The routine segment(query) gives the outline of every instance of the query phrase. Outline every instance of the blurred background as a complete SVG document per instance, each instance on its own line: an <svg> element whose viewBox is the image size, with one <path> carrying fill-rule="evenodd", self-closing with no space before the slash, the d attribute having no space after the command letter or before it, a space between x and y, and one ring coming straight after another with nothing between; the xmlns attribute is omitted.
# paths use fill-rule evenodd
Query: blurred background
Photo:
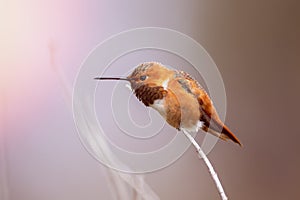
<svg viewBox="0 0 300 200"><path fill-rule="evenodd" d="M209 156L215 167L230 199L299 199L300 173L299 145L300 133L298 126L300 107L300 38L300 16L298 2L293 0L283 1L275 0L255 1L201 1L115 1L94 0L88 1L78 0L72 1L0 0L1 36L0 77L0 129L1 133L0 194L4 200L48 200L111 199L115 198L106 176L107 169L93 158L83 147L78 137L72 115L70 92L81 64L88 54L96 45L112 35L128 29L147 26L155 26L173 29L189 35L206 49L218 67L223 78L227 95L227 111L226 122L243 143L243 149L232 143L218 142ZM192 147L183 156L170 166L156 172L145 174L145 180L161 199L220 199L215 186L203 162L196 158L196 153ZM166 57L161 56L156 60L165 62Z"/></svg>

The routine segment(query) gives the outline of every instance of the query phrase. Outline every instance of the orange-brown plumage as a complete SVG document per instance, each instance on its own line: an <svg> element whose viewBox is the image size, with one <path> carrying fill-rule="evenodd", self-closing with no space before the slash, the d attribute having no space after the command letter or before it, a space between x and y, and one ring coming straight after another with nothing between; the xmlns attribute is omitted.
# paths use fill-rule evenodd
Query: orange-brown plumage
<svg viewBox="0 0 300 200"><path fill-rule="evenodd" d="M230 139L240 145L242 145L238 139L220 119L209 96L197 81L188 74L184 72L169 69L159 63L153 62L147 62L149 63L144 63L138 66L128 78L135 93L138 99L140 99L146 106L150 106L159 111L169 124L177 129L185 129L189 131L198 131L198 128L217 136L224 140Z"/></svg>
<svg viewBox="0 0 300 200"><path fill-rule="evenodd" d="M216 111L210 98L206 92L197 81L188 74L182 71L173 70L166 67L159 63L153 62L148 62L139 65L125 80L129 81L134 92L138 99L143 102L147 106L149 106L157 110L165 119L169 124L179 130L181 129L193 132L197 132L200 128L206 132L208 132L224 140L229 139L241 145L240 141L238 139L220 119ZM106 80L110 78L102 78Z"/></svg>
<svg viewBox="0 0 300 200"><path fill-rule="evenodd" d="M201 128L205 131L210 133L216 136L218 132L222 134L218 136L223 140L230 139L235 142L241 145L240 141L238 139L229 129L220 119L217 113L209 96L206 92L196 80L191 77L191 76L184 72L179 72L185 79L189 83L189 87L197 99L200 107L199 108L201 113L200 120L204 122L204 126Z"/></svg>

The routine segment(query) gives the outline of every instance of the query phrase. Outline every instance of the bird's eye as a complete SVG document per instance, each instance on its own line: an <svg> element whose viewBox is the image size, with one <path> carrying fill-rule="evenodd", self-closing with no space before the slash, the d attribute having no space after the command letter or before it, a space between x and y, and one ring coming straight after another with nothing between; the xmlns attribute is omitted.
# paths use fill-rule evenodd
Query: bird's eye
<svg viewBox="0 0 300 200"><path fill-rule="evenodd" d="M141 76L140 77L141 82L142 81L146 80L147 76L145 75Z"/></svg>

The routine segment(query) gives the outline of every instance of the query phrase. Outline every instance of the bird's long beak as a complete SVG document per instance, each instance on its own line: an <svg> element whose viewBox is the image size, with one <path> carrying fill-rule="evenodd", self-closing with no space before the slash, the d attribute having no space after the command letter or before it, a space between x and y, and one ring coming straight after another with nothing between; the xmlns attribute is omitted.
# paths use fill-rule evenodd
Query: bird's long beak
<svg viewBox="0 0 300 200"><path fill-rule="evenodd" d="M98 80L121 80L130 81L130 79L129 78L121 77L96 77L93 79Z"/></svg>
<svg viewBox="0 0 300 200"><path fill-rule="evenodd" d="M101 80L99 81L104 80L122 80L129 81L132 85L131 81L132 79L128 77L96 77L93 79L97 80ZM132 90L132 86L131 86L128 84L126 84L126 88L127 86L130 90L131 92Z"/></svg>

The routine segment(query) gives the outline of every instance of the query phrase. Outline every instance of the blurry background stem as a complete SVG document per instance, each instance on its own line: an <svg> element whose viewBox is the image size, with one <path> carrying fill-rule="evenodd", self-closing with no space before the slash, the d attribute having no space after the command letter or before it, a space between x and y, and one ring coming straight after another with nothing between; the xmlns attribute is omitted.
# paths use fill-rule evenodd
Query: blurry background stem
<svg viewBox="0 0 300 200"><path fill-rule="evenodd" d="M1 98L0 105L0 153L0 199L7 200L9 200L9 193L8 174L8 166L6 146L6 139L5 134L7 134L5 129L6 105L6 99L5 92L3 88L0 88L0 93L1 91L0 98Z"/></svg>
<svg viewBox="0 0 300 200"><path fill-rule="evenodd" d="M138 200L142 199L151 200L155 200L160 199L151 188L145 181L143 175L126 174L109 168L105 168L106 170L107 182L111 189L111 193L115 199L131 199ZM64 95L65 101L67 105L72 113L72 91L70 86L61 68L57 66L55 58L57 51L57 47L53 40L49 41L48 48L50 56L50 65L56 77L57 77ZM98 144L95 151L106 155L107 159L108 157L112 163L116 159L112 153L106 145L102 145L102 146ZM94 131L91 128L90 131ZM104 139L100 141L105 141Z"/></svg>

